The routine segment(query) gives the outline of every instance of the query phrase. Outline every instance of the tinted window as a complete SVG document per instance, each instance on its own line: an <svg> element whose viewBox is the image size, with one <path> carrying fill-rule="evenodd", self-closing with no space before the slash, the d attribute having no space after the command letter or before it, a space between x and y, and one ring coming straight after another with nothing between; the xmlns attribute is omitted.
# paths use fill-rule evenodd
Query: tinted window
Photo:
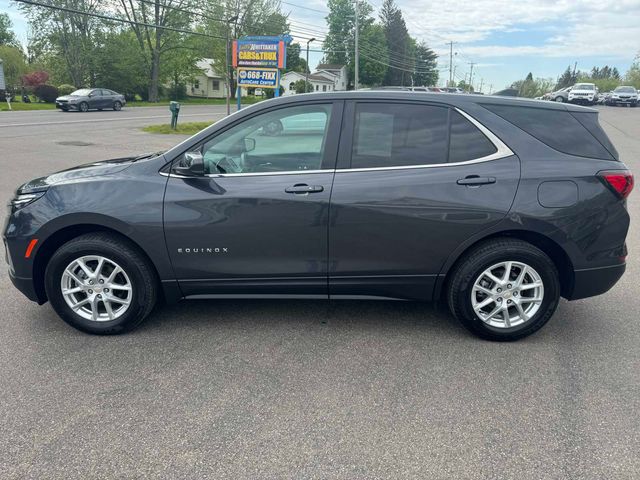
<svg viewBox="0 0 640 480"><path fill-rule="evenodd" d="M481 158L495 153L497 149L491 141L474 125L455 110L451 110L450 125L450 141L449 162L461 162Z"/></svg>
<svg viewBox="0 0 640 480"><path fill-rule="evenodd" d="M352 153L352 168L368 168L446 163L447 156L448 108L424 105L378 103L362 103L356 105L355 131Z"/></svg>
<svg viewBox="0 0 640 480"><path fill-rule="evenodd" d="M500 105L482 105L487 109L497 114L547 145L561 152L573 155L594 158L609 159L613 158L611 153L570 113L564 110Z"/></svg>
<svg viewBox="0 0 640 480"><path fill-rule="evenodd" d="M326 133L332 109L331 105L308 105L285 108L254 116L219 134L204 144L202 150L205 166L205 173L247 173L316 170L321 168Z"/></svg>
<svg viewBox="0 0 640 480"><path fill-rule="evenodd" d="M594 112L572 112L572 114L613 156L618 160L619 156L617 151L598 122L598 113Z"/></svg>

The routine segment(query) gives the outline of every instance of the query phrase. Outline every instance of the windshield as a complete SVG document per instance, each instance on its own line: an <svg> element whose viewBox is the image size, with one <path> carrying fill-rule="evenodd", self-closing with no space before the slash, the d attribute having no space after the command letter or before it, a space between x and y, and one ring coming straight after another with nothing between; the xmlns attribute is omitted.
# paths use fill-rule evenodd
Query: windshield
<svg viewBox="0 0 640 480"><path fill-rule="evenodd" d="M573 88L573 90L594 90L594 85L592 84L576 84Z"/></svg>
<svg viewBox="0 0 640 480"><path fill-rule="evenodd" d="M627 86L620 86L622 87L617 87L614 91L618 93L635 93L636 91L637 90L633 87Z"/></svg>
<svg viewBox="0 0 640 480"><path fill-rule="evenodd" d="M75 91L70 94L72 96L88 96L91 91L90 89L80 89Z"/></svg>

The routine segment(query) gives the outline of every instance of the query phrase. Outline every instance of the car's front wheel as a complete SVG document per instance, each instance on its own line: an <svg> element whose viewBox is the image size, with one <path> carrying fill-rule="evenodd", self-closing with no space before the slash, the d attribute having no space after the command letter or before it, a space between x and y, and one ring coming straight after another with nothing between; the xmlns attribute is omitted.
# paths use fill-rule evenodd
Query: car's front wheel
<svg viewBox="0 0 640 480"><path fill-rule="evenodd" d="M95 334L116 334L126 332L138 326L151 311L156 301L157 285L153 268L138 250L125 240L115 235L100 232L82 235L66 243L57 250L48 263L45 274L45 287L48 298L53 308L64 321L82 331Z"/></svg>
<svg viewBox="0 0 640 480"><path fill-rule="evenodd" d="M550 258L538 248L526 242L515 239L503 238L488 241L475 248L464 256L457 264L450 280L448 290L448 303L453 314L470 331L480 337L491 340L507 341L516 340L534 333L548 321L556 310L560 295L560 288L557 270Z"/></svg>
<svg viewBox="0 0 640 480"><path fill-rule="evenodd" d="M113 105L113 110L118 111L120 111L122 108L122 103L119 101L115 101Z"/></svg>
<svg viewBox="0 0 640 480"><path fill-rule="evenodd" d="M563 97L562 96L558 96L554 98L555 102L558 102L563 103L565 101Z"/></svg>

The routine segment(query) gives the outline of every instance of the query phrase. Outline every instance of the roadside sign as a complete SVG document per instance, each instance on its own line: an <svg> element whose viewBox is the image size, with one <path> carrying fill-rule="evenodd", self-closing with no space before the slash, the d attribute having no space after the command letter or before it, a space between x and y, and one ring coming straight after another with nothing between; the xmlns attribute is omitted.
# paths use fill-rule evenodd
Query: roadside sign
<svg viewBox="0 0 640 480"><path fill-rule="evenodd" d="M234 67L286 68L286 39L282 37L270 36L250 36L234 41L232 55Z"/></svg>
<svg viewBox="0 0 640 480"><path fill-rule="evenodd" d="M6 88L4 72L3 63L2 59L0 59L0 90L5 90Z"/></svg>
<svg viewBox="0 0 640 480"><path fill-rule="evenodd" d="M278 87L279 81L279 70L274 68L270 69L256 68L237 68L237 78L238 86L254 88L269 88L274 89Z"/></svg>

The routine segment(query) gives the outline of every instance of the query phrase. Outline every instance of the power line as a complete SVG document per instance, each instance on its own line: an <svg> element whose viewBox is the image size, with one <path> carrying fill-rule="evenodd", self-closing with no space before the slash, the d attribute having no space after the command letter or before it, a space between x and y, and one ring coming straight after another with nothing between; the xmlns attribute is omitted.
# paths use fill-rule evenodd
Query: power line
<svg viewBox="0 0 640 480"><path fill-rule="evenodd" d="M144 26L164 30L193 35L219 39L225 39L225 37L189 30L137 21L114 17L102 14L89 12L84 11L67 7L56 6L42 3L31 0L14 0L18 3L22 3L35 6L47 8L58 11L61 11L69 13L78 14L110 21L118 22L133 25Z"/></svg>

